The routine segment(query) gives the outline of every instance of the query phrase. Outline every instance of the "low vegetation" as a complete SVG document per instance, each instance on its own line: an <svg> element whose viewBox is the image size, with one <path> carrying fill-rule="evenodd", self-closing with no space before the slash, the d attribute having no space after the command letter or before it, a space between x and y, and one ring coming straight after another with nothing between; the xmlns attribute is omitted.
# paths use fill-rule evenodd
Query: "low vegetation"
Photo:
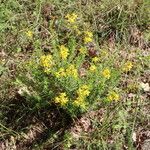
<svg viewBox="0 0 150 150"><path fill-rule="evenodd" d="M124 1L115 0L111 1L85 0L54 0L42 0L38 1L34 0L29 1L23 0L0 0L0 84L0 149L4 150L37 149L45 150L56 149L74 149L105 150L110 149L119 150L136 149L148 150L150 137L149 130L150 121L149 110L150 81L149 77L150 53L150 13L149 8L150 4L149 0L134 0Z"/></svg>

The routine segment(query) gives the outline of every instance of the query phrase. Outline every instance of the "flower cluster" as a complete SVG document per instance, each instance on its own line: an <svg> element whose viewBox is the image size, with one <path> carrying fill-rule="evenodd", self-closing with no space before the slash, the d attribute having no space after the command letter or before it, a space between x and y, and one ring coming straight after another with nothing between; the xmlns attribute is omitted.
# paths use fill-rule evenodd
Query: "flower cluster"
<svg viewBox="0 0 150 150"><path fill-rule="evenodd" d="M111 78L110 77L110 73L111 74L109 69L104 69L102 73L103 76L107 79Z"/></svg>
<svg viewBox="0 0 150 150"><path fill-rule="evenodd" d="M95 57L91 60L95 63L97 63L99 60L99 58L97 57Z"/></svg>
<svg viewBox="0 0 150 150"><path fill-rule="evenodd" d="M86 44L93 41L93 33L88 31L85 31L84 34L85 35L84 40L85 44Z"/></svg>
<svg viewBox="0 0 150 150"><path fill-rule="evenodd" d="M78 14L73 13L71 14L67 14L65 18L67 18L68 22L70 23L74 23L76 20L78 16L76 15Z"/></svg>
<svg viewBox="0 0 150 150"><path fill-rule="evenodd" d="M60 54L61 58L65 60L65 58L66 60L69 54L69 52L68 48L63 45L61 45L60 48Z"/></svg>
<svg viewBox="0 0 150 150"><path fill-rule="evenodd" d="M66 93L60 93L59 96L55 97L55 101L54 99L55 103L61 104L59 105L64 106L67 104L68 100L69 101L67 96Z"/></svg>
<svg viewBox="0 0 150 150"><path fill-rule="evenodd" d="M79 77L78 76L78 71L72 63L66 70L66 74L69 76L73 76L75 78Z"/></svg>
<svg viewBox="0 0 150 150"><path fill-rule="evenodd" d="M79 52L82 54L86 54L87 53L87 49L85 47L81 47L80 49L79 47Z"/></svg>
<svg viewBox="0 0 150 150"><path fill-rule="evenodd" d="M95 72L97 68L95 65L91 65L90 67L90 71L93 72Z"/></svg>
<svg viewBox="0 0 150 150"><path fill-rule="evenodd" d="M127 72L131 70L133 66L132 62L131 61L127 61L124 65L123 67L123 71Z"/></svg>
<svg viewBox="0 0 150 150"><path fill-rule="evenodd" d="M26 33L26 36L31 39L33 38L33 32L30 30L29 29Z"/></svg>
<svg viewBox="0 0 150 150"><path fill-rule="evenodd" d="M90 89L88 85L84 85L82 86L78 89L77 93L80 97L84 97L89 96L90 92Z"/></svg>
<svg viewBox="0 0 150 150"><path fill-rule="evenodd" d="M64 68L60 68L58 72L55 72L55 74L56 78L65 77L66 77L66 73Z"/></svg>
<svg viewBox="0 0 150 150"><path fill-rule="evenodd" d="M115 100L116 101L120 100L119 99L119 94L115 93L117 92L112 91L110 93L109 91L108 97L107 97L109 101Z"/></svg>
<svg viewBox="0 0 150 150"><path fill-rule="evenodd" d="M50 55L45 55L41 56L40 61L41 66L44 67L44 71L47 73L51 71L50 70L53 64L53 59L52 55L48 54Z"/></svg>
<svg viewBox="0 0 150 150"><path fill-rule="evenodd" d="M78 76L78 71L74 65L72 64L68 66L67 69L61 68L56 72L55 71L55 75L57 78L64 77L72 77L77 78Z"/></svg>
<svg viewBox="0 0 150 150"><path fill-rule="evenodd" d="M86 107L86 100L85 102L86 97L88 97L90 93L90 88L88 87L90 86L84 85L80 87L77 92L78 96L76 99L75 101L74 99L74 105L83 109L87 108Z"/></svg>

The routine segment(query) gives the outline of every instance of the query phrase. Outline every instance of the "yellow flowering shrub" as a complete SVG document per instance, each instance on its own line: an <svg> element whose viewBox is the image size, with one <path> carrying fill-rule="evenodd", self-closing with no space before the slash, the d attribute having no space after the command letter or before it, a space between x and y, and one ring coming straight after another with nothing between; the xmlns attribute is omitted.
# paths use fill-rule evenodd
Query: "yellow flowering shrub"
<svg viewBox="0 0 150 150"><path fill-rule="evenodd" d="M28 82L23 84L28 85L29 82L32 86L29 97L32 101L34 100L38 103L38 106L49 105L55 105L64 109L72 115L77 115L81 113L86 111L94 105L94 103L97 103L97 99L101 99L100 103L101 102L106 100L113 101L118 101L119 97L118 93L114 92L107 92L111 89L118 84L119 77L122 72L117 68L115 68L113 62L112 58L108 57L104 59L102 50L94 43L94 34L90 31L84 31L85 27L82 27L85 23L79 24L76 23L78 16L74 13L67 15L64 19L64 26L69 29L62 32L56 30L54 35L54 39L50 42L51 46L50 52L45 52L39 49L35 52L29 61L34 65L27 65L28 73ZM128 63L124 65L125 70L129 70L132 68L132 64L128 62ZM77 28L81 33L79 36L76 32ZM69 25L65 24L66 18ZM25 76L22 82L24 82Z"/></svg>

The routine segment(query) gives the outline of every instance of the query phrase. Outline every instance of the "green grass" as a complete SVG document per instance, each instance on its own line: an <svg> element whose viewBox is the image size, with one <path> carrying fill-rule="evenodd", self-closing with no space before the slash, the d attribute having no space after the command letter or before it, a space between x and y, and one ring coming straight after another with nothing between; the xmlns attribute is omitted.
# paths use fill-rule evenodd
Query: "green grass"
<svg viewBox="0 0 150 150"><path fill-rule="evenodd" d="M37 0L33 1L19 0L0 0L0 98L0 148L3 143L6 149L17 146L17 149L72 149L105 150L110 149L114 150L127 149L132 150L138 148L143 145L145 140L149 138L147 132L149 129L149 91L146 91L149 85L150 53L149 55L150 43L150 29L149 25L150 21L149 0L136 0L124 1L115 0L111 1L77 0ZM93 65L92 58L94 54L91 51L89 54L77 56L79 47L86 47L83 41L84 37L84 30L93 32L93 44L100 60L96 65L100 72L106 68L110 68L111 74L110 79L105 81L100 77L100 73L89 74L87 79L78 79L56 80L55 75L49 78L49 74L44 73L44 68L39 67L39 58L43 55L52 54L55 58L55 62L58 66L53 68L55 72L60 67L68 67L72 62L76 67L80 67L84 58L89 63ZM89 97L85 98L89 105L86 109L76 108L70 104L64 107L55 104L53 100L58 95L60 91L65 91L68 97L72 99L77 98L77 90L83 83L89 84L92 90ZM60 60L58 50L60 45L64 45L69 48L70 56L66 64L63 62L58 63ZM78 31L72 25L68 25L65 16L74 12L79 16L75 23L78 27ZM116 102L108 102L107 96L113 90L120 96L120 100ZM132 62L133 66L131 70L123 73L121 69L127 61ZM137 138L135 142L132 136L136 133ZM95 87L98 80L101 83L99 87ZM87 46L87 50L90 51L90 42ZM33 35L29 36L27 32L31 31ZM144 83L145 87L141 87L141 83ZM145 138L141 143L139 140ZM81 34L77 34L80 30Z"/></svg>

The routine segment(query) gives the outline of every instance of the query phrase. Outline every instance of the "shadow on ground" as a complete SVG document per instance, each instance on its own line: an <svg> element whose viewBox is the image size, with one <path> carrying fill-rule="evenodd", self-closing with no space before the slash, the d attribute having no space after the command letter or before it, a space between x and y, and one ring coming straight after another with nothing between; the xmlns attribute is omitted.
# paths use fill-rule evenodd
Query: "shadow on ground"
<svg viewBox="0 0 150 150"><path fill-rule="evenodd" d="M18 133L18 135L14 136L11 135L11 132L8 132L4 138L6 140L1 140L0 145L0 149L9 149L6 147L10 145L12 146L13 145L16 150L22 149L33 149L33 147L42 145L43 143L47 143L44 148L45 149L49 150L50 149L58 149L58 142L59 144L63 140L63 136L66 130L66 129L70 128L72 121L70 117L64 110L56 108L56 106L47 106L43 108L34 111L27 101L23 98L19 96L16 97L16 98L10 101L9 100L8 108L1 110L4 117L3 119L6 127Z"/></svg>

